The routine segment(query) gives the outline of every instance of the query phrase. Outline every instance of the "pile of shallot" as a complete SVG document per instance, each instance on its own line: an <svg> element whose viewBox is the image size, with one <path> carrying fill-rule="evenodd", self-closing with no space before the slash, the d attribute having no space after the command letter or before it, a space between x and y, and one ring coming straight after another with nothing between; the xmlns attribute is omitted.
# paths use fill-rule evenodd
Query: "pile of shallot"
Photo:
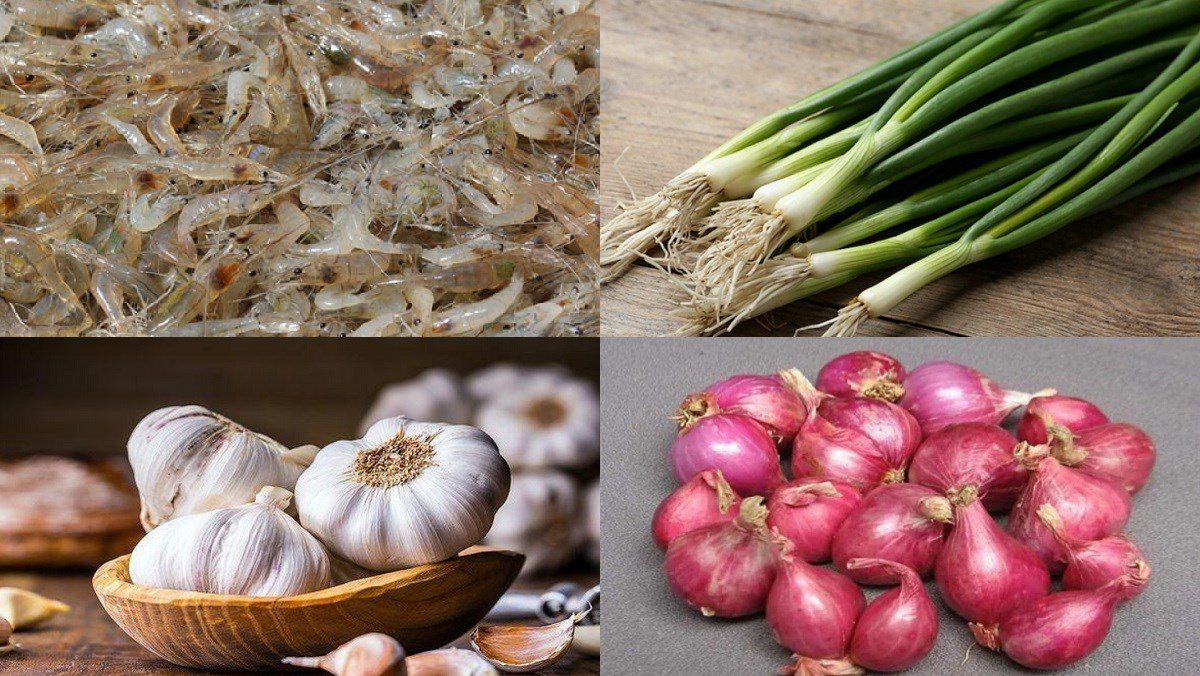
<svg viewBox="0 0 1200 676"><path fill-rule="evenodd" d="M922 580L932 578L943 603L965 620L976 641L1028 668L1053 669L1072 664L1094 651L1106 638L1118 605L1139 595L1151 573L1144 554L1122 531L1131 513L1131 497L1146 484L1156 459L1153 441L1136 426L1113 422L1093 403L1047 390L1031 394L1006 390L974 368L940 360L907 371L894 357L875 352L855 352L837 357L821 369L815 387L795 368L772 375L737 375L686 397L675 416L680 428L670 453L679 488L662 502L653 516L652 537L664 551L667 583L678 597L705 616L736 618L764 613L776 641L795 655L787 671L807 675L902 671L920 662L931 650L938 634L938 613ZM869 603L859 585L893 587ZM1023 407L1013 434L1001 425ZM1052 578L1061 577L1060 591L1052 591ZM1007 529L995 518L1007 513Z"/></svg>

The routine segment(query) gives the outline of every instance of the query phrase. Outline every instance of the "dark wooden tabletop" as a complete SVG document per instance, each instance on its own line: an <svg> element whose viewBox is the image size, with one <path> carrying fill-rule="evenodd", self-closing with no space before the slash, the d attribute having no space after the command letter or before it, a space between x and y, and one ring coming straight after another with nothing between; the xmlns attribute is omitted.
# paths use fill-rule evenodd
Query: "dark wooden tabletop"
<svg viewBox="0 0 1200 676"><path fill-rule="evenodd" d="M190 675L228 673L234 672L208 672L179 667L157 657L137 644L111 621L99 603L92 588L90 574L83 572L68 574L41 574L14 572L0 574L0 586L21 587L64 602L71 606L71 612L55 618L42 627L18 633L13 639L22 646L20 650L0 655L0 673L17 675L120 674L124 676L157 675ZM551 675L594 676L600 673L600 659L570 653L565 659L540 673ZM550 582L518 582L519 587L538 589L546 588ZM580 584L595 584L599 576L571 577ZM469 648L464 638L455 645Z"/></svg>

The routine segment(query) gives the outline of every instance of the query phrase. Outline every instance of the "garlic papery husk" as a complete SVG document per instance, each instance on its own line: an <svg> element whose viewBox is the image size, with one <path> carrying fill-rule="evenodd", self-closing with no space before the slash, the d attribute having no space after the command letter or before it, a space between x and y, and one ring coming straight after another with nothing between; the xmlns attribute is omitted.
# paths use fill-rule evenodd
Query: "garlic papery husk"
<svg viewBox="0 0 1200 676"><path fill-rule="evenodd" d="M557 381L570 378L570 372L564 367L557 365L523 366L508 363L500 363L479 370L470 375L465 382L468 393L478 400L487 400L501 392L514 389L535 380Z"/></svg>
<svg viewBox="0 0 1200 676"><path fill-rule="evenodd" d="M428 420L456 424L468 424L471 417L471 402L459 377L456 373L443 369L429 369L414 378L387 386L380 392L360 425L359 433L363 434L375 423L386 418L403 417L415 420Z"/></svg>
<svg viewBox="0 0 1200 676"><path fill-rule="evenodd" d="M371 633L356 637L322 657L289 657L282 659L283 663L293 666L321 669L338 676L406 676L405 652L400 644L393 638L381 633Z"/></svg>
<svg viewBox="0 0 1200 676"><path fill-rule="evenodd" d="M496 515L495 522L484 541L488 545L516 551L525 555L526 559L521 575L526 576L534 573L554 571L576 556L586 538L584 525L579 521L580 501L577 485L571 477L554 470L527 470L514 473L509 498Z"/></svg>
<svg viewBox="0 0 1200 676"><path fill-rule="evenodd" d="M291 450L267 436L256 433L200 405L163 407L147 415L135 428L128 442L128 452L142 504L141 515L143 525L148 531L173 518L249 503L263 486L278 486L292 490L297 479L312 460L314 447L303 447Z"/></svg>
<svg viewBox="0 0 1200 676"><path fill-rule="evenodd" d="M587 613L581 613L555 623L542 626L498 625L480 625L472 634L471 645L482 656L502 671L514 673L523 673L537 671L557 663L569 650L573 640L576 623Z"/></svg>
<svg viewBox="0 0 1200 676"><path fill-rule="evenodd" d="M339 441L324 447L297 482L296 497L301 523L339 556L361 566L383 572L444 560L479 542L491 527L494 516L509 493L510 471L491 438L476 427L419 422L403 418L390 418L374 424L361 440Z"/></svg>
<svg viewBox="0 0 1200 676"><path fill-rule="evenodd" d="M477 425L495 439L504 456L513 467L523 468L550 467L578 468L594 463L599 455L599 404L595 383L553 372L536 371L528 377L515 379L508 387L498 388L487 394L477 414Z"/></svg>
<svg viewBox="0 0 1200 676"><path fill-rule="evenodd" d="M173 519L150 532L134 549L129 560L130 579L136 584L151 587L230 595L261 596L290 596L327 588L330 581L330 560L321 543L284 511L292 497L292 493L280 487L268 486L261 489L252 503Z"/></svg>
<svg viewBox="0 0 1200 676"><path fill-rule="evenodd" d="M10 641L13 632L13 628L10 622L2 616L0 616L0 654L16 649L18 646Z"/></svg>
<svg viewBox="0 0 1200 676"><path fill-rule="evenodd" d="M453 648L448 648L416 654L408 657L405 661L408 676L495 676L499 673L486 659L471 651Z"/></svg>
<svg viewBox="0 0 1200 676"><path fill-rule="evenodd" d="M0 587L0 617L4 618L11 626L12 630L22 630L38 626L56 616L67 612L71 609L67 604L40 595L30 591L14 587Z"/></svg>

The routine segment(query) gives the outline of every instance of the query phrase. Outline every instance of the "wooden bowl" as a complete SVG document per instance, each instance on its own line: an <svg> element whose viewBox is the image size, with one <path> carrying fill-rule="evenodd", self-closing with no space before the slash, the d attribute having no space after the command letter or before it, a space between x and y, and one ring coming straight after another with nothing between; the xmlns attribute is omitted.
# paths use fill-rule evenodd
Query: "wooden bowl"
<svg viewBox="0 0 1200 676"><path fill-rule="evenodd" d="M446 561L357 580L331 588L292 597L259 597L220 595L144 587L131 583L127 555L106 563L96 572L92 584L105 610L128 635L151 652L180 666L212 669L283 669L280 659L286 656L320 656L359 634L381 632L396 638L410 654L437 648L458 638L481 620L516 578L525 558L518 553L475 546Z"/></svg>

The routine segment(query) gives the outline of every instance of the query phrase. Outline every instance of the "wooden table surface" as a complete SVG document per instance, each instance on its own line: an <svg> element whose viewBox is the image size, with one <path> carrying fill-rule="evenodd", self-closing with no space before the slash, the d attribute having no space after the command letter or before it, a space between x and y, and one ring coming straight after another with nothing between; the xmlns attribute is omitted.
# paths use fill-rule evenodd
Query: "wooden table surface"
<svg viewBox="0 0 1200 676"><path fill-rule="evenodd" d="M209 672L178 667L157 657L134 642L108 617L98 601L92 588L90 574L43 575L28 573L0 573L0 586L17 586L63 601L72 607L71 612L55 618L44 626L18 633L13 639L22 646L20 650L0 655L0 673L24 676L102 674L120 674L124 676L161 675L197 676L202 674L234 672ZM600 672L600 659L571 653L556 665L539 673L555 676L597 676ZM579 584L596 584L596 575L572 579ZM551 582L517 584L526 588L545 589ZM469 649L464 637L455 646ZM305 670L297 673L311 674L320 672Z"/></svg>
<svg viewBox="0 0 1200 676"><path fill-rule="evenodd" d="M617 213L617 205L652 193L718 144L758 118L825 85L840 80L944 26L993 4L986 0L603 0L603 121L602 216L606 222ZM1149 195L1049 238L1039 246L971 266L922 290L881 319L865 323L859 335L1194 335L1200 333L1200 180L1193 179ZM663 335L676 326L667 314L679 297L662 273L640 266L602 294L602 335ZM828 319L858 291L882 277L877 275L774 312L763 322L746 322L735 335L791 335L796 328Z"/></svg>

